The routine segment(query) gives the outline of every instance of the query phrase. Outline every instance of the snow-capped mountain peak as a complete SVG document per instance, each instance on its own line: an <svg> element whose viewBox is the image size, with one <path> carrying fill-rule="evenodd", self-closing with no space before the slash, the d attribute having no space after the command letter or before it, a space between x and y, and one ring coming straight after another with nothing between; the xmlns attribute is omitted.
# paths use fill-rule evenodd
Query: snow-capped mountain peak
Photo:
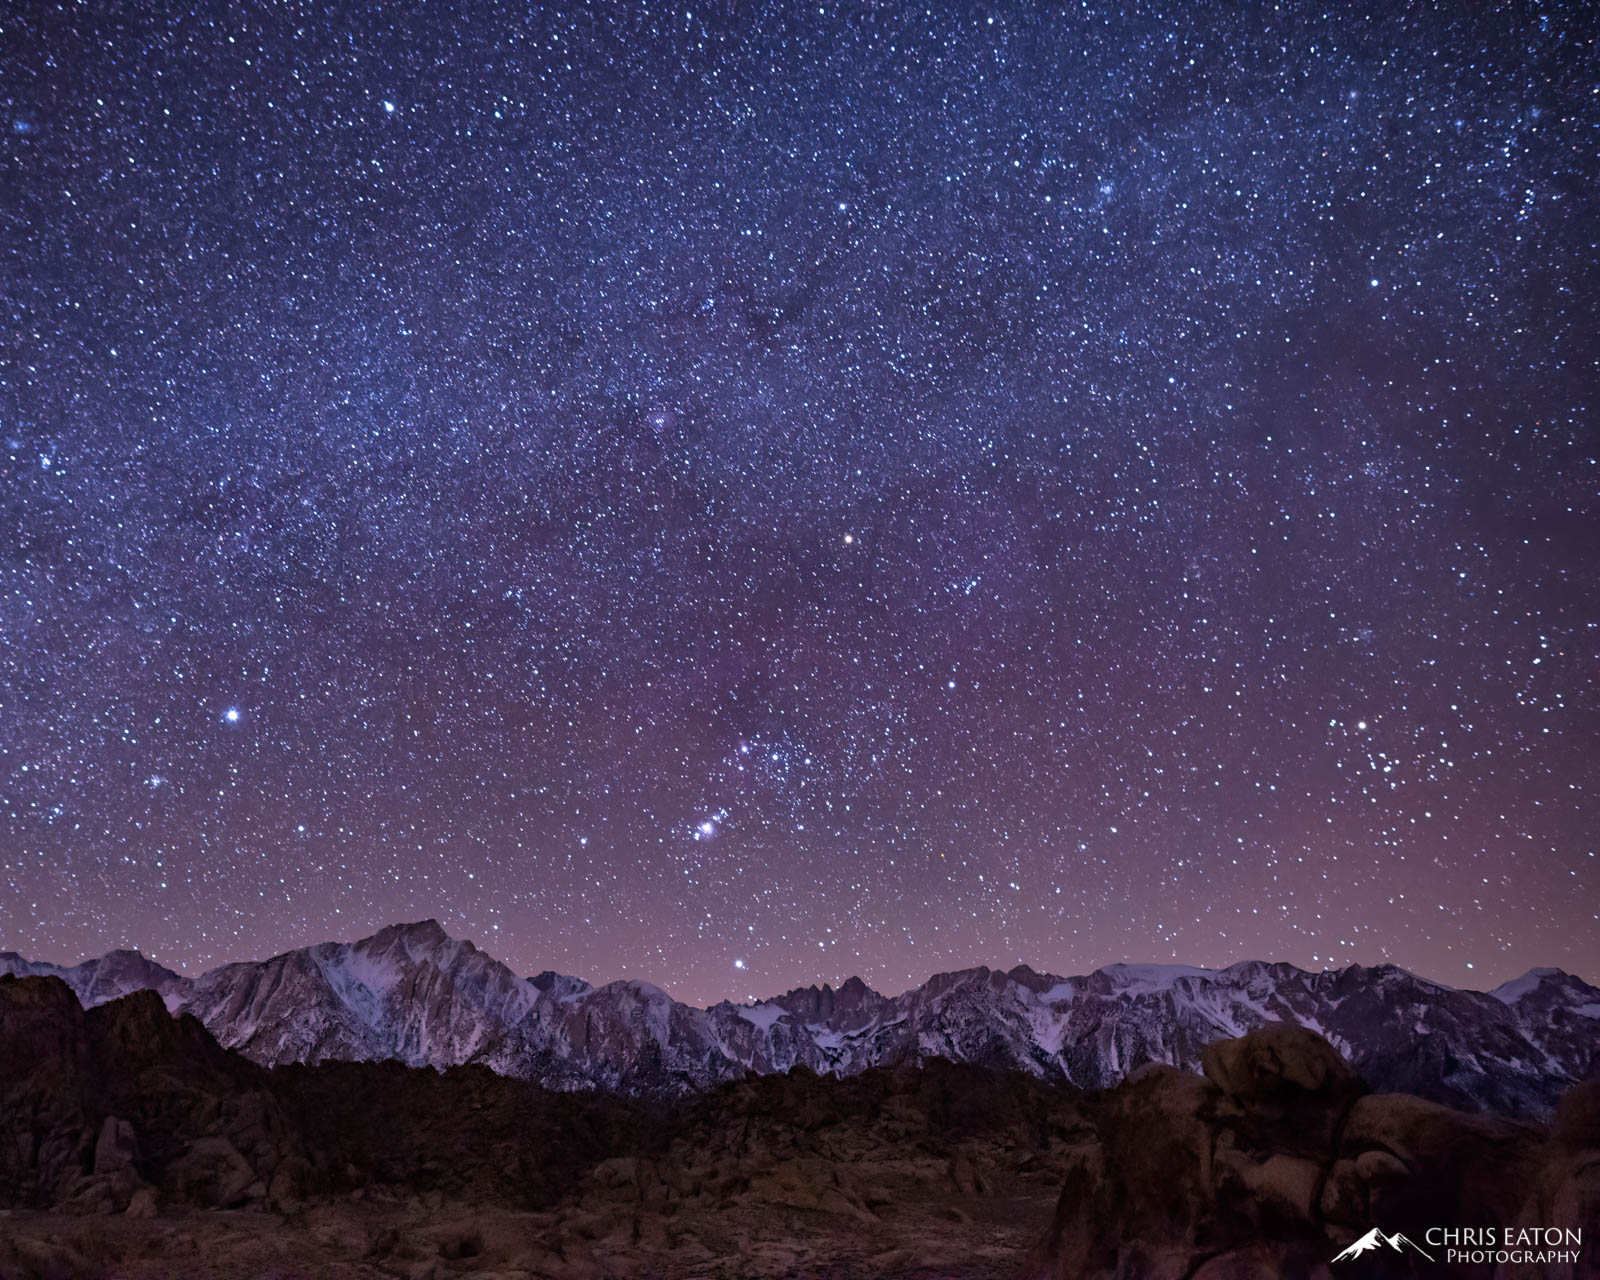
<svg viewBox="0 0 1600 1280"><path fill-rule="evenodd" d="M50 974L64 979L85 1004L97 1004L145 987L160 991L170 1008L196 1014L222 1043L266 1064L385 1058L444 1068L474 1061L557 1088L597 1087L644 1093L684 1092L756 1072L783 1071L798 1065L840 1073L943 1056L1101 1088L1149 1061L1196 1067L1205 1044L1271 1021L1294 1021L1324 1034L1378 1087L1404 1089L1461 1105L1540 1114L1600 1060L1600 991L1561 970L1536 970L1489 993L1454 990L1388 965L1309 973L1288 964L1247 961L1220 970L1178 965L1115 964L1077 977L984 967L941 973L895 997L884 996L855 976L839 986L799 987L759 1003L692 1008L645 980L623 979L600 986L550 970L524 979L468 941L453 939L436 920L389 926L360 941L318 944L260 962L225 965L191 981L133 952L115 952L67 969L0 952L0 972Z"/></svg>

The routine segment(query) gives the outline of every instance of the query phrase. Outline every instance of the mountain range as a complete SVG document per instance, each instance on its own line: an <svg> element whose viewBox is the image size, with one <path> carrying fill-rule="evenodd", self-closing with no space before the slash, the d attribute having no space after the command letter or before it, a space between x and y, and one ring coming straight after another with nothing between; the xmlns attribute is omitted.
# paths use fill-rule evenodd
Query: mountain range
<svg viewBox="0 0 1600 1280"><path fill-rule="evenodd" d="M473 1062L559 1090L594 1088L636 1095L683 1095L746 1076L803 1068L842 1075L938 1057L1101 1089L1151 1061L1196 1069L1205 1045L1272 1022L1293 1022L1325 1035L1375 1088L1416 1093L1458 1107L1544 1117L1564 1091L1600 1068L1600 990L1558 969L1537 969L1488 993L1448 988L1389 965L1309 972L1287 964L1250 961L1215 970L1175 965L1113 965L1076 977L980 967L941 974L895 997L879 994L860 980L800 988L758 1003L691 1008L646 981L626 980L599 986L551 971L525 978L432 921L389 926L356 943L322 943L261 961L226 965L191 979L125 949L67 968L0 951L0 973L60 976L88 1008L139 990L155 990L171 1011L196 1016L221 1044L265 1065L390 1059L443 1069Z"/></svg>

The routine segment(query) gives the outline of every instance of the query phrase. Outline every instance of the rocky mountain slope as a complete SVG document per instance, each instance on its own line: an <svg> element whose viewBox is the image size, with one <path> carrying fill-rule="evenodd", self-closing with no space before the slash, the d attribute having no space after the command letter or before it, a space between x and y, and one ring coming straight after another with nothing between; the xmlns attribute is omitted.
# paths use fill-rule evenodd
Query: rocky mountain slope
<svg viewBox="0 0 1600 1280"><path fill-rule="evenodd" d="M243 1275L332 1280L509 1276L564 1280L825 1276L860 1280L1078 1280L1084 1278L1426 1277L1437 1264L1394 1250L1330 1267L1329 1259L1376 1237L1422 1240L1440 1223L1572 1233L1560 1256L1491 1273L1569 1280L1600 1269L1600 1080L1570 1090L1549 1127L1457 1111L1405 1094L1373 1094L1322 1037L1281 1022L1206 1047L1201 1074L1151 1064L1102 1092L940 1059L829 1078L800 1067L670 1099L559 1093L473 1065L437 1072L385 1061L263 1067L219 1047L195 1018L172 1014L147 990L84 1010L61 979L0 977L0 1275L9 1280L212 1280Z"/></svg>
<svg viewBox="0 0 1600 1280"><path fill-rule="evenodd" d="M1205 1045L1274 1022L1293 1022L1324 1035L1375 1087L1412 1092L1455 1106L1546 1116L1561 1093L1600 1064L1600 990L1556 969L1537 970L1490 993L1452 989L1389 966L1308 972L1289 965L1246 962L1219 970L1153 965L1115 965L1078 977L979 968L936 975L923 985L889 998L854 978L839 987L802 988L757 1004L693 1009L646 982L618 981L599 987L554 972L523 979L487 954L429 922L392 926L356 943L326 943L254 963L231 964L190 980L126 950L67 969L0 952L0 973L59 976L89 1006L144 988L158 992L170 1010L193 1013L222 1044L266 1065L385 1059L444 1068L473 1062L556 1089L595 1087L633 1095L673 1095L797 1066L843 1075L940 1057L1100 1089L1149 1062L1197 1068Z"/></svg>
<svg viewBox="0 0 1600 1280"><path fill-rule="evenodd" d="M0 976L0 1276L7 1280L213 1280L241 1276L342 1280L463 1275L568 1279L799 1276L1009 1276L1048 1218L1069 1143L1084 1132L1082 1094L1069 1086L944 1061L828 1079L801 1068L669 1099L637 1099L600 1091L561 1094L472 1065L438 1072L385 1061L263 1067L219 1047L195 1018L169 1014L156 994L140 992L84 1010L62 980Z"/></svg>

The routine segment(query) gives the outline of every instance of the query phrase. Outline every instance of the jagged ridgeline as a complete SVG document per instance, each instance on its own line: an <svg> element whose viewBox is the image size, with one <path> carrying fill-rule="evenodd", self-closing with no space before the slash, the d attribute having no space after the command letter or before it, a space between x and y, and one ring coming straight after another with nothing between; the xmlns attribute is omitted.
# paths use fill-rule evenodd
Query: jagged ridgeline
<svg viewBox="0 0 1600 1280"><path fill-rule="evenodd" d="M1372 1093L1324 1038L1282 1021L1206 1046L1200 1074L1152 1064L1103 1092L943 1059L826 1077L802 1067L663 1099L552 1091L469 1064L442 1072L386 1061L264 1067L218 1046L195 1017L169 1014L158 995L144 990L85 1009L59 978L0 976L0 1274L8 1280L171 1280L175 1276L537 1276L553 1280L839 1277L843 1280L1074 1280L1110 1276L1246 1280L1343 1275L1419 1280L1436 1273L1440 1224L1472 1223L1476 1232L1559 1243L1528 1275L1600 1275L1600 1079L1567 1092L1549 1125L1453 1109L1402 1093Z"/></svg>
<svg viewBox="0 0 1600 1280"><path fill-rule="evenodd" d="M621 980L600 987L550 971L525 979L473 945L428 922L389 927L356 943L325 943L258 962L227 965L190 980L126 950L67 969L0 952L0 973L59 976L88 1007L140 989L158 992L170 1010L196 1015L221 1044L263 1064L390 1060L442 1068L471 1063L559 1090L594 1088L641 1096L685 1094L731 1080L803 1066L847 1076L875 1066L909 1065L937 1057L1100 1089L1150 1061L1197 1069L1205 1044L1273 1022L1297 1023L1323 1034L1375 1087L1412 1093L1460 1107L1546 1117L1563 1091L1590 1074L1600 1055L1600 991L1557 969L1538 969L1489 993L1452 989L1386 965L1309 973L1287 964L1244 962L1219 971L1172 965L1115 965L1078 977L978 968L939 975L895 997L879 994L854 977L839 987L803 987L759 1003L694 1009L647 982Z"/></svg>

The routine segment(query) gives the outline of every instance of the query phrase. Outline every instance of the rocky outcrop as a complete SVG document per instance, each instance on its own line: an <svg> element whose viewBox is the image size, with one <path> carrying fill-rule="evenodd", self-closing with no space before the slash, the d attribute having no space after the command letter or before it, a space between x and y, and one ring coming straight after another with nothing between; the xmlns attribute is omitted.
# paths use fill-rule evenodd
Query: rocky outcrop
<svg viewBox="0 0 1600 1280"><path fill-rule="evenodd" d="M523 1205L545 1203L569 1192L578 1174L618 1146L622 1135L643 1133L635 1104L607 1095L560 1095L472 1066L441 1075L389 1062L267 1069L219 1046L195 1017L170 1014L155 992L142 991L85 1011L62 979L0 976L0 1208L145 1215L160 1207L289 1209L375 1185L391 1185Z"/></svg>
<svg viewBox="0 0 1600 1280"><path fill-rule="evenodd" d="M1259 1277L1420 1276L1437 1272L1421 1251L1393 1244L1394 1237L1422 1243L1431 1227L1568 1227L1583 1233L1577 1257L1492 1273L1566 1277L1600 1275L1600 1081L1570 1091L1551 1131L1489 1114L1467 1114L1412 1095L1373 1093L1321 1036L1283 1023L1206 1047L1201 1075L1165 1066L1145 1067L1102 1096L1094 1110L1092 1135L1074 1150L1052 1225L1024 1271L1030 1280ZM1331 1270L1333 1256L1371 1236L1374 1226L1384 1233L1378 1251Z"/></svg>
<svg viewBox="0 0 1600 1280"><path fill-rule="evenodd" d="M1591 1073L1600 1052L1600 991L1558 970L1537 970L1490 993L1453 990L1389 966L1310 973L1288 965L1247 962L1216 971L1175 965L1113 965L1078 978L981 968L941 974L895 997L883 996L855 977L836 988L807 986L756 1004L691 1008L647 982L590 983L551 972L524 979L470 943L450 938L435 921L389 927L360 942L321 944L255 963L227 965L192 981L126 951L65 970L0 952L0 971L57 975L89 1006L140 989L157 990L168 1006L198 1016L221 1043L265 1065L386 1060L443 1069L472 1063L556 1089L602 1088L636 1096L678 1096L740 1079L746 1072L781 1073L798 1066L842 1075L941 1057L1093 1088L1107 1088L1149 1062L1198 1069L1205 1045L1275 1023L1297 1024L1323 1034L1374 1086L1461 1107L1547 1119L1559 1095Z"/></svg>
<svg viewBox="0 0 1600 1280"><path fill-rule="evenodd" d="M157 994L146 989L86 1011L59 978L0 979L0 1194L10 1206L102 1213L122 1212L166 1194L185 1202L231 1207L263 1199L274 1167L298 1148L293 1129L265 1073L253 1063L222 1050L194 1017L173 1017Z"/></svg>

